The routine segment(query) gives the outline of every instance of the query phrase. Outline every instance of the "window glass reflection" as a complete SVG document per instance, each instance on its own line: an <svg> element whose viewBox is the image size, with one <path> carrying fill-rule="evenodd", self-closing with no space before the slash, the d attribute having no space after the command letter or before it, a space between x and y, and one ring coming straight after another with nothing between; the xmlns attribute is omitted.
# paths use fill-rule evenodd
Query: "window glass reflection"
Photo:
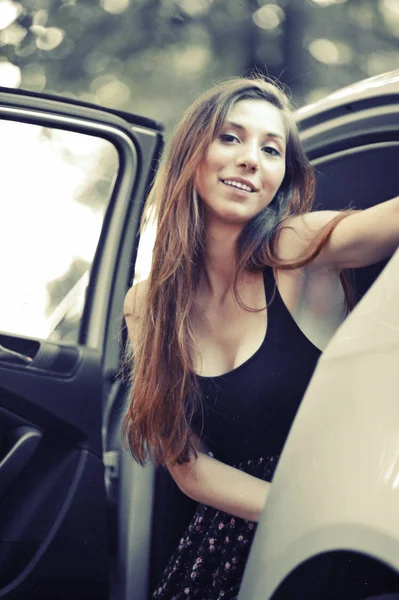
<svg viewBox="0 0 399 600"><path fill-rule="evenodd" d="M2 283L2 292L0 296L0 331L16 334L72 342L77 340L79 325L83 309L89 269L96 249L104 216L111 194L118 168L118 156L115 147L108 141L84 134L9 121L0 121L0 163L1 167L0 228L0 276Z"/></svg>

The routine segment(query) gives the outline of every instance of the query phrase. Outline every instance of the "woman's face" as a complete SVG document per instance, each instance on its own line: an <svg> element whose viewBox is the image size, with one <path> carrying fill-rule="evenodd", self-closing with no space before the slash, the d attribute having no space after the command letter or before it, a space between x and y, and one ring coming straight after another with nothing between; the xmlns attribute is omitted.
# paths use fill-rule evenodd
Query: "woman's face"
<svg viewBox="0 0 399 600"><path fill-rule="evenodd" d="M263 100L243 100L234 104L228 112L224 123L219 134L213 141L199 167L196 179L196 188L204 204L207 222L211 220L242 226L268 205L272 200L283 180L285 172L286 131L281 113L276 107Z"/></svg>

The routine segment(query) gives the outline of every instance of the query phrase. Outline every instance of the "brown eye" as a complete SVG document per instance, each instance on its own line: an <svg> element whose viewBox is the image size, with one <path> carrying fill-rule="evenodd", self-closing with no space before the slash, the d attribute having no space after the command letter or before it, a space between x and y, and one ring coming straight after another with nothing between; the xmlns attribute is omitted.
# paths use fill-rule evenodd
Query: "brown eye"
<svg viewBox="0 0 399 600"><path fill-rule="evenodd" d="M235 141L239 141L239 139L235 136L232 134L221 134L220 137L221 141L228 143L231 143Z"/></svg>
<svg viewBox="0 0 399 600"><path fill-rule="evenodd" d="M262 149L265 153L270 155L273 156L280 156L281 154L277 149L273 147L267 146Z"/></svg>

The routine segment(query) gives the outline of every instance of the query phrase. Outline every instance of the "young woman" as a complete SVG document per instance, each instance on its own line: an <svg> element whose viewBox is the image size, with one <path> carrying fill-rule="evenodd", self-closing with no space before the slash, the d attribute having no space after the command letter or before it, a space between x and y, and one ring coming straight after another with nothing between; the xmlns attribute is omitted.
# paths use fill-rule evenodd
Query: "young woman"
<svg viewBox="0 0 399 600"><path fill-rule="evenodd" d="M153 598L235 599L258 519L268 495L272 476L287 435L320 353L344 318L351 301L343 270L375 263L391 255L399 244L399 197L364 211L311 212L315 177L301 147L287 97L277 86L261 79L233 79L214 88L194 103L176 130L148 201L157 211L157 232L150 278L130 288L123 307L134 353L132 398L124 422L124 433L134 457L142 464L148 457L167 467L180 489L200 504L155 593Z"/></svg>

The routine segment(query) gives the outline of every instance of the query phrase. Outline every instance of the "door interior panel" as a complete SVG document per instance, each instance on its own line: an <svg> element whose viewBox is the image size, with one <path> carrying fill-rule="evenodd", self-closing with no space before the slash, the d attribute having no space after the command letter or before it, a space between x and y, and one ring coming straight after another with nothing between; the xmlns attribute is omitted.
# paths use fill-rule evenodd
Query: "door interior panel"
<svg viewBox="0 0 399 600"><path fill-rule="evenodd" d="M65 439L74 445L87 448L101 457L102 453L101 434L101 415L97 405L102 389L102 374L99 352L86 347L75 347L71 354L71 349L67 348L65 361L55 359L57 369L66 367L68 373L53 371L53 364L49 367L36 366L36 358L28 365L11 364L0 359L1 405L5 409L20 415L44 430L50 431L59 439ZM60 347L53 352L56 357L63 356L64 348ZM41 341L36 343L48 347L57 345ZM69 366L74 362L72 370ZM22 338L19 343L22 347Z"/></svg>
<svg viewBox="0 0 399 600"><path fill-rule="evenodd" d="M89 348L60 346L49 342L0 335L0 344L8 350L0 355L0 562L0 596L19 599L35 597L68 598L74 592L76 597L102 599L108 598L108 563L107 524L101 434L101 401L102 373L99 353ZM20 362L19 356L29 356L30 362ZM40 586L40 593L35 591L36 583ZM17 355L15 363L11 351Z"/></svg>
<svg viewBox="0 0 399 600"><path fill-rule="evenodd" d="M25 339L18 337L4 334L0 334L0 363L6 363L10 365L23 366L30 366L35 371L41 371L68 376L72 375L73 371L78 366L79 352L78 348L71 346L64 346L43 340L39 341L31 339Z"/></svg>

